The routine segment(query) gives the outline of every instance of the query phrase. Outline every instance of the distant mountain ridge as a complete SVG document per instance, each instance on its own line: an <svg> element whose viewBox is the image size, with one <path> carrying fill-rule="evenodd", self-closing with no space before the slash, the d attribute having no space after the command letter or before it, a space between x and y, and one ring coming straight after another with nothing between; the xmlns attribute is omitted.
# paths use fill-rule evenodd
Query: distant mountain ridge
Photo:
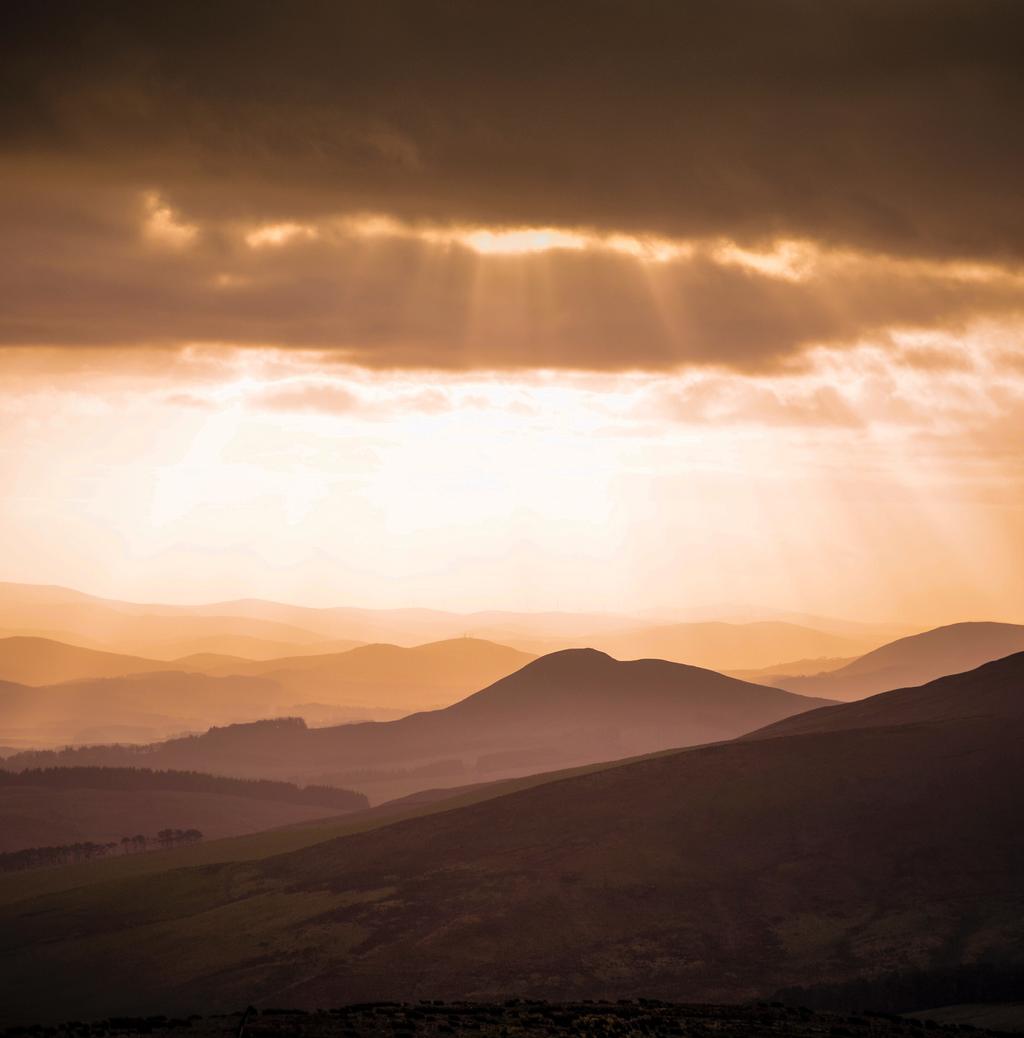
<svg viewBox="0 0 1024 1038"><path fill-rule="evenodd" d="M44 991L61 1017L101 1016L115 1011L180 1012L187 1007L214 1011L241 1004L277 1005L286 990L290 1004L309 1008L373 1000L432 998L672 998L692 1002L746 1002L803 986L849 985L905 970L953 978L981 962L1003 971L1024 969L1024 903L1019 868L1024 856L1024 772L1021 768L1023 653L938 684L949 716L922 723L897 694L878 697L884 717L871 727L736 741L675 752L566 777L457 809L416 817L272 858L169 873L53 894L0 908L0 963L13 995L1 1012L14 1019L32 1012ZM106 956L129 951L135 966L130 993L108 970ZM854 713L854 704L815 712L819 717ZM205 951L199 962L182 953L199 942ZM62 984L54 994L51 978L59 967Z"/></svg>
<svg viewBox="0 0 1024 1038"><path fill-rule="evenodd" d="M970 670L986 662L1024 650L1024 625L989 622L965 622L945 626L896 640L863 655L843 667L819 675L795 677L775 674L764 679L766 683L804 694L847 700L857 699L890 689L921 684L942 676Z"/></svg>
<svg viewBox="0 0 1024 1038"><path fill-rule="evenodd" d="M262 662L212 655L165 662L81 648L39 638L17 637L0 640L0 679L12 682L0 695L0 740L28 741L34 736L38 745L110 741L145 742L232 722L250 721L279 714L300 714L314 723L338 723L371 718L391 718L416 710L446 705L520 667L534 657L507 647L471 639L459 639L411 648L382 645L361 647L341 653L296 656ZM34 693L25 690L26 683L37 688Z"/></svg>
<svg viewBox="0 0 1024 1038"><path fill-rule="evenodd" d="M647 626L621 632L595 633L576 643L594 647L619 659L655 658L722 671L730 671L768 666L784 658L850 656L876 645L873 640L825 632L783 621L763 621L736 623L715 621ZM557 647L549 642L549 651Z"/></svg>
<svg viewBox="0 0 1024 1038"><path fill-rule="evenodd" d="M621 659L659 658L721 670L753 669L773 665L783 659L856 655L880 644L892 625L859 624L796 614L758 620L754 615L730 622L704 620L672 624L649 617L621 614L490 610L462 613L433 609L371 609L352 607L309 607L249 598L187 606L107 600L56 587L0 583L0 631L7 627L23 633L64 632L62 639L164 660L199 653L220 653L257 659L320 652L325 642L336 652L360 643L389 643L407 647L465 636L497 642L534 655L575 647L597 647ZM260 648L260 641L272 644L271 652ZM295 644L294 653L282 647Z"/></svg>
<svg viewBox="0 0 1024 1038"><path fill-rule="evenodd" d="M143 748L92 747L60 753L22 754L7 761L13 767L72 763L184 768L245 777L272 777L354 786L379 801L433 785L464 785L481 776L491 779L628 756L671 747L726 739L800 711L822 705L822 701L743 682L704 669L655 660L621 662L595 650L566 650L541 658L448 708L415 714L399 720L314 729L289 721L215 729L202 736L173 740Z"/></svg>
<svg viewBox="0 0 1024 1038"><path fill-rule="evenodd" d="M775 723L746 735L744 739L770 738L825 733L895 725L909 725L972 721L980 718L1001 718L1024 721L1024 651L982 665L972 670L939 678L922 685L886 691L862 700L822 707Z"/></svg>
<svg viewBox="0 0 1024 1038"><path fill-rule="evenodd" d="M85 648L42 637L16 636L0 638L0 679L24 685L48 685L83 679L114 677L130 674L174 669L169 663L154 659Z"/></svg>

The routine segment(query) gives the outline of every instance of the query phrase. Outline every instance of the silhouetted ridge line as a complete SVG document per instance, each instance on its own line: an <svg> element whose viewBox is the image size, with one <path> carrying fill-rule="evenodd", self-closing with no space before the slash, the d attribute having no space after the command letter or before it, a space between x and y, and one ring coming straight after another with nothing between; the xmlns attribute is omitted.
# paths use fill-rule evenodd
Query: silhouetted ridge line
<svg viewBox="0 0 1024 1038"><path fill-rule="evenodd" d="M158 790L221 794L290 803L320 805L344 811L358 810L368 806L367 798L363 794L340 788L312 785L303 787L294 784L263 779L239 779L190 771L156 770L145 768L76 767L51 767L14 771L0 769L0 788L19 786L59 789L75 788L119 791Z"/></svg>
<svg viewBox="0 0 1024 1038"><path fill-rule="evenodd" d="M18 754L9 764L16 767L68 764L121 766L134 764L251 777L280 778L362 789L376 801L402 796L428 785L427 776L436 776L458 785L629 757L665 749L727 739L824 703L692 666L657 660L619 661L595 649L568 649L537 659L449 707L412 714L398 720L307 728L300 719L285 718L217 727L203 734L137 747L94 747Z"/></svg>
<svg viewBox="0 0 1024 1038"><path fill-rule="evenodd" d="M939 678L922 685L890 690L858 701L827 706L779 721L747 735L747 739L765 738L894 725L933 723L943 721L966 721L979 718L1024 719L1024 651L982 665L972 670Z"/></svg>
<svg viewBox="0 0 1024 1038"><path fill-rule="evenodd" d="M779 673L765 681L801 694L822 695L845 700L857 699L886 690L923 684L947 675L968 671L988 662L1024 650L1024 625L978 621L948 625L896 640L863 655L842 667L821 674L805 676L787 676Z"/></svg>

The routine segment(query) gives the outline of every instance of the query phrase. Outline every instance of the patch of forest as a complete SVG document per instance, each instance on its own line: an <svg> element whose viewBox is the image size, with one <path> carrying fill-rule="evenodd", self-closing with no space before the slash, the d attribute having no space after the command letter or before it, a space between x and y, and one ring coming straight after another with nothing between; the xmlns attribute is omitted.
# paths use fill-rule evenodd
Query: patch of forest
<svg viewBox="0 0 1024 1038"><path fill-rule="evenodd" d="M60 789L82 788L121 791L163 791L209 793L296 804L328 807L343 812L365 809L370 805L365 795L345 788L323 785L301 786L283 781L224 777L200 772L127 767L74 766L35 768L16 771L0 769L0 788L15 786Z"/></svg>
<svg viewBox="0 0 1024 1038"><path fill-rule="evenodd" d="M0 873L81 863L117 854L135 853L195 844L203 840L203 833L197 829L164 828L152 837L141 834L123 837L118 841L99 843L91 841L84 841L59 845L28 848L0 854Z"/></svg>

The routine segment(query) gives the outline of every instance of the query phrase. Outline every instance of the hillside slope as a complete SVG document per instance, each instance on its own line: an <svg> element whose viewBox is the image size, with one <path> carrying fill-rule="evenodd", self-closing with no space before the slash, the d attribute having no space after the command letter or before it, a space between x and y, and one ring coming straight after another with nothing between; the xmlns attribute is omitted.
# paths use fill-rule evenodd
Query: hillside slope
<svg viewBox="0 0 1024 1038"><path fill-rule="evenodd" d="M84 648L41 637L10 637L0 639L0 680L28 685L46 685L79 679L112 677L136 673L171 669L168 664L152 659Z"/></svg>
<svg viewBox="0 0 1024 1038"><path fill-rule="evenodd" d="M986 622L968 622L945 626L894 641L862 656L843 667L813 676L795 676L774 675L764 680L769 684L803 694L843 700L859 699L886 690L922 684L942 676L967 671L989 661L1024 650L1024 625Z"/></svg>
<svg viewBox="0 0 1024 1038"><path fill-rule="evenodd" d="M834 634L787 622L763 621L742 623L696 622L641 627L627 632L596 633L582 642L569 643L593 646L619 659L656 658L723 671L754 669L771 666L780 660L819 657L852 656L878 644L869 640Z"/></svg>
<svg viewBox="0 0 1024 1038"><path fill-rule="evenodd" d="M496 643L473 638L458 638L408 648L385 644L364 645L342 653L298 656L241 664L235 660L206 660L200 668L210 673L259 675L276 682L294 702L310 701L349 707L425 710L451 703L525 666L534 656Z"/></svg>
<svg viewBox="0 0 1024 1038"><path fill-rule="evenodd" d="M359 788L378 801L432 786L456 785L635 755L662 749L730 738L823 702L732 679L713 672L657 660L621 662L593 650L570 650L545 656L453 706L391 721L308 729L298 721L281 721L214 729L203 736L168 741L142 750L97 747L57 754L23 754L11 759L10 767L71 763L184 768L224 774L321 782Z"/></svg>
<svg viewBox="0 0 1024 1038"><path fill-rule="evenodd" d="M973 670L940 678L923 685L891 690L857 701L824 707L782 720L745 736L750 739L833 732L892 725L925 724L940 722L968 721L981 717L1017 717L1024 708L1024 652L984 664Z"/></svg>
<svg viewBox="0 0 1024 1038"><path fill-rule="evenodd" d="M133 743L147 742L192 730L204 730L211 725L251 720L279 712L287 703L277 683L260 677L218 677L169 671L76 681L36 687L0 682L0 741L23 743L30 738L39 746L119 741Z"/></svg>
<svg viewBox="0 0 1024 1038"><path fill-rule="evenodd" d="M116 1012L206 1010L244 1004L332 1005L373 999L541 997L576 998L672 997L688 1001L742 1001L799 985L841 983L886 971L949 969L979 960L1005 967L1024 967L1024 897L1018 878L1024 847L1024 774L1017 764L1023 728L1019 703L1010 716L733 743L670 754L549 783L472 806L386 826L276 858L140 878L23 902L0 911L0 962L14 995L3 1011L12 1020L47 1004L57 1016L96 1016ZM115 979L105 965L112 954L131 966ZM58 970L63 982L55 995L49 980Z"/></svg>

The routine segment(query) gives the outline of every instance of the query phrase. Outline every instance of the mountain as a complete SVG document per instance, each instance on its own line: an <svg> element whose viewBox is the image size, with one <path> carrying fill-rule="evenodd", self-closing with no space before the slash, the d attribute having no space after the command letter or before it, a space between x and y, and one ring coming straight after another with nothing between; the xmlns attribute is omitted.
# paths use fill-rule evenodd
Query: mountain
<svg viewBox="0 0 1024 1038"><path fill-rule="evenodd" d="M63 588L5 583L0 583L0 629L16 630L25 635L42 635L46 632L61 631L61 639L79 645L165 660L195 652L216 651L243 654L238 638L252 649L254 640L275 643L270 655L280 655L280 646L291 646L293 652L326 640L316 633L293 625L264 619L224 614L199 614L187 607L145 605L101 599Z"/></svg>
<svg viewBox="0 0 1024 1038"><path fill-rule="evenodd" d="M0 737L28 746L97 742L147 742L218 725L286 714L299 714L312 723L335 724L370 718L395 718L416 709L450 703L529 662L532 657L509 648L473 639L460 639L408 649L385 645L369 646L341 653L280 658L263 662L206 653L168 662L85 649L43 639L20 637L0 640L0 678L11 686L0 692ZM36 692L25 692L25 684L41 685Z"/></svg>
<svg viewBox="0 0 1024 1038"><path fill-rule="evenodd" d="M746 623L705 622L649 626L622 633L595 634L584 642L620 659L656 658L724 671L764 668L786 658L851 656L874 647L878 642L825 632L786 622L765 621Z"/></svg>
<svg viewBox="0 0 1024 1038"><path fill-rule="evenodd" d="M193 773L157 772L136 769L64 768L16 773L0 770L0 855L30 848L46 848L88 841L103 844L140 834L151 838L162 829L197 829L208 839L234 836L361 810L367 806L365 797L344 789L304 788L280 783L250 782Z"/></svg>
<svg viewBox="0 0 1024 1038"><path fill-rule="evenodd" d="M278 712L285 705L280 687L268 679L244 676L214 676L167 671L74 681L44 686L29 686L0 681L0 741L15 744L53 745L104 742L147 742L188 731L204 730L212 724L252 720Z"/></svg>
<svg viewBox="0 0 1024 1038"><path fill-rule="evenodd" d="M588 613L486 611L458 613L429 609L370 609L350 607L309 607L256 599L243 599L187 606L107 600L61 587L0 582L0 628L34 635L60 630L61 640L166 659L195 653L216 652L261 659L288 653L281 645L302 646L302 653L316 652L318 643L334 643L330 652L369 642L415 646L425 642L471 636L493 641L526 640L552 637L557 649L589 632L624 630L637 625L636 618ZM262 651L252 641L278 642L273 652Z"/></svg>
<svg viewBox="0 0 1024 1038"><path fill-rule="evenodd" d="M783 609L760 605L755 606L732 603L716 603L688 608L646 610L644 615L650 619L667 623L719 621L738 624L766 621L784 622L864 641L872 641L877 644L917 632L921 628L901 623L872 621L867 622Z"/></svg>
<svg viewBox="0 0 1024 1038"><path fill-rule="evenodd" d="M818 675L836 670L854 661L857 657L817 657L819 658L796 660L748 670L731 670L726 673L741 680L771 685L776 677L790 678L800 676Z"/></svg>
<svg viewBox="0 0 1024 1038"><path fill-rule="evenodd" d="M626 630L638 624L634 617L595 613L548 612L527 613L499 610L488 610L465 613L423 608L373 609L350 607L313 608L254 599L245 599L195 607L198 615L235 615L287 623L317 632L324 637L344 636L366 642L391 642L408 646L432 640L446 640L467 636L488 640L506 642L543 638L554 639L562 648L566 639L575 639L587 633Z"/></svg>
<svg viewBox="0 0 1024 1038"><path fill-rule="evenodd" d="M40 1006L62 1018L133 1012L216 1011L244 1004L316 1007L360 1001L430 998L672 998L686 1002L748 1001L799 988L820 992L860 983L869 1007L872 989L933 976L952 984L985 970L1024 973L1024 899L1019 866L1024 857L1024 771L1018 764L1024 721L1024 655L976 672L955 693L978 706L974 717L739 741L669 753L548 782L479 803L406 820L271 858L144 876L26 899L0 908L0 964L10 992L0 1012L8 1019L38 1019Z"/></svg>
<svg viewBox="0 0 1024 1038"><path fill-rule="evenodd" d="M79 679L109 677L167 669L169 665L155 660L84 648L38 637L9 637L0 639L0 680L28 685L44 685Z"/></svg>
<svg viewBox="0 0 1024 1038"><path fill-rule="evenodd" d="M810 677L772 675L766 682L798 693L847 700L862 698L884 690L920 684L944 675L966 671L986 662L1024 650L1024 625L987 622L967 622L949 625L891 642L838 669Z"/></svg>
<svg viewBox="0 0 1024 1038"><path fill-rule="evenodd" d="M835 732L895 725L920 725L941 722L971 721L980 717L1015 717L1024 704L1024 652L984 664L973 670L940 678L923 685L883 692L862 700L822 707L772 724L745 736L750 739Z"/></svg>
<svg viewBox="0 0 1024 1038"><path fill-rule="evenodd" d="M395 720L310 729L297 719L215 728L203 736L171 740L143 748L91 747L62 753L20 754L8 763L15 767L69 763L99 765L145 764L151 767L190 769L243 776L275 777L356 787L379 801L433 786L459 785L733 737L789 715L821 705L819 701L740 681L703 669L657 660L619 661L594 650L566 650L543 657L452 706Z"/></svg>
<svg viewBox="0 0 1024 1038"><path fill-rule="evenodd" d="M339 654L296 656L239 665L239 661L207 662L203 669L209 672L259 675L274 681L296 701L305 698L329 704L366 707L386 707L420 710L450 703L521 668L535 658L527 653L480 639L458 638L409 648L384 644L366 645Z"/></svg>
<svg viewBox="0 0 1024 1038"><path fill-rule="evenodd" d="M179 663L182 658L212 656L241 659L247 661L266 661L292 655L299 649L306 655L340 653L363 644L357 640L335 639L322 641L294 640L275 640L265 635L257 636L252 634L224 632L220 633L179 636L153 644L153 649L162 660ZM214 618L211 626L215 629L224 623L225 618Z"/></svg>

